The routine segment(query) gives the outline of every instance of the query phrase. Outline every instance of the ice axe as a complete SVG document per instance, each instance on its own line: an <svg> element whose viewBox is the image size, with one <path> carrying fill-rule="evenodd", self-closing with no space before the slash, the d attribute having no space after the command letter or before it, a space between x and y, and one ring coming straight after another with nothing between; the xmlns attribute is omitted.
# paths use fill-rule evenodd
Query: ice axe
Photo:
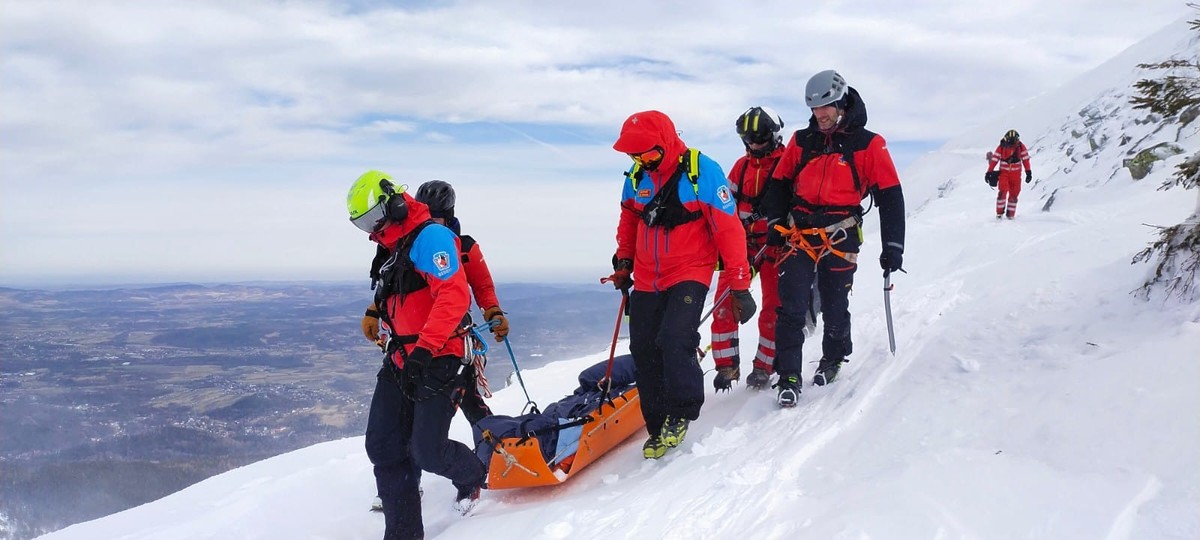
<svg viewBox="0 0 1200 540"><path fill-rule="evenodd" d="M896 346L895 341L892 315L890 301L890 296L893 286L890 281L890 271L885 270L884 275L884 285L883 289L884 295L884 302L886 323L888 334L890 352L895 355Z"/></svg>

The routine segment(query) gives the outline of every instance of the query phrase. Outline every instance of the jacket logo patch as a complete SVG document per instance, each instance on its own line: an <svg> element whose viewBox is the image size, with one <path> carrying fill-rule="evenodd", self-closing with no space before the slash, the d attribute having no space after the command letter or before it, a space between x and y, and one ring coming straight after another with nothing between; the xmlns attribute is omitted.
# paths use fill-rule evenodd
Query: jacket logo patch
<svg viewBox="0 0 1200 540"><path fill-rule="evenodd" d="M732 197L729 188L726 186L720 186L718 189L716 194L719 200L724 204L728 204L732 199Z"/></svg>
<svg viewBox="0 0 1200 540"><path fill-rule="evenodd" d="M450 258L447 252L444 251L438 252L433 255L433 262L439 273L442 273L448 270L450 266Z"/></svg>
<svg viewBox="0 0 1200 540"><path fill-rule="evenodd" d="M646 198L651 197L652 194L650 189L640 189L637 196L639 198Z"/></svg>

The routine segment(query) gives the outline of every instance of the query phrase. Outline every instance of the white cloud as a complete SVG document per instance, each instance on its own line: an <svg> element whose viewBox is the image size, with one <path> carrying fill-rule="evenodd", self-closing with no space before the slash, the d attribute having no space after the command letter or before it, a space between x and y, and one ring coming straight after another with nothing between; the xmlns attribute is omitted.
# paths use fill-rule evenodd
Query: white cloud
<svg viewBox="0 0 1200 540"><path fill-rule="evenodd" d="M1156 0L1135 5L1125 2L1011 2L1002 10L985 3L933 2L902 6L880 1L809 4L761 2L752 9L722 2L547 4L543 2L435 3L408 9L390 4L189 2L19 2L0 11L0 212L0 280L34 272L46 263L16 256L15 247L34 249L53 262L101 219L117 228L89 243L100 253L128 253L108 260L112 270L176 275L180 268L241 267L248 277L260 270L322 268L265 242L218 259L191 252L187 264L171 264L147 243L132 242L135 231L149 237L193 234L170 215L152 228L134 216L159 203L162 186L186 178L195 188L187 197L203 220L222 221L249 184L296 192L296 177L313 187L298 194L304 208L340 208L340 193L359 172L381 163L463 184L465 202L481 195L514 213L529 211L529 199L482 191L490 178L523 192L617 176L626 163L608 149L622 120L633 111L655 108L671 113L688 141L728 164L741 150L729 127L749 104L771 104L793 128L808 117L798 97L809 74L831 67L841 70L866 98L872 127L887 137L893 148L931 148L964 129L997 117L1019 103L1088 69L1189 11L1177 1ZM94 194L78 204L89 210L56 215L66 230L52 239L40 235L47 216L28 213L33 201L43 200L48 185ZM324 239L332 251L341 237L299 217L292 225ZM612 234L593 234L575 240L589 252L607 250ZM587 263L568 254L540 265L548 272ZM501 135L469 136L454 128L490 125ZM615 201L565 199L558 204L607 204L615 222ZM240 222L260 234L285 235L290 231L256 230L278 224ZM219 246L229 239L215 233L192 241ZM513 225L496 225L508 236L531 234ZM495 223L519 223L520 215L488 216ZM540 129L569 140L550 140Z"/></svg>

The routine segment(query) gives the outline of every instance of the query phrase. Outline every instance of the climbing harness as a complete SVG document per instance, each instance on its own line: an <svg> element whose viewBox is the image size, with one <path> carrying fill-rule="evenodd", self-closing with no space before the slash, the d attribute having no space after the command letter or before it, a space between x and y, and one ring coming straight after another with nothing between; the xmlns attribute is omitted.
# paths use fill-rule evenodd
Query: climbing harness
<svg viewBox="0 0 1200 540"><path fill-rule="evenodd" d="M798 251L804 251L816 264L823 257L830 254L838 256L853 264L857 263L858 253L849 253L837 249L833 246L848 238L848 229L852 229L858 226L860 222L858 216L851 216L839 222L822 228L818 227L810 228L786 227L782 225L774 225L775 229L782 234L787 243L787 248L776 260L781 263ZM819 237L819 242L809 242L811 237Z"/></svg>

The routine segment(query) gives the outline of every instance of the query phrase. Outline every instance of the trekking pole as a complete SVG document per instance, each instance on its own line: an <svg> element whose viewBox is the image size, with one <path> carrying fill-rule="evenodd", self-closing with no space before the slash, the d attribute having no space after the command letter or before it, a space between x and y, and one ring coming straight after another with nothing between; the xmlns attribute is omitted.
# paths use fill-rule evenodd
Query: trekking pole
<svg viewBox="0 0 1200 540"><path fill-rule="evenodd" d="M612 385L611 376L611 372L615 356L615 349L629 296L626 292L622 291L622 296L613 338L610 348L610 356L607 363L606 372L604 377L598 384L602 391L601 400L601 408L605 402L616 405L612 403L611 396L611 389Z"/></svg>
<svg viewBox="0 0 1200 540"><path fill-rule="evenodd" d="M890 281L890 271L884 271L884 302L886 322L888 334L889 344L891 354L895 355L896 346L895 341L890 301L890 296L893 286Z"/></svg>

